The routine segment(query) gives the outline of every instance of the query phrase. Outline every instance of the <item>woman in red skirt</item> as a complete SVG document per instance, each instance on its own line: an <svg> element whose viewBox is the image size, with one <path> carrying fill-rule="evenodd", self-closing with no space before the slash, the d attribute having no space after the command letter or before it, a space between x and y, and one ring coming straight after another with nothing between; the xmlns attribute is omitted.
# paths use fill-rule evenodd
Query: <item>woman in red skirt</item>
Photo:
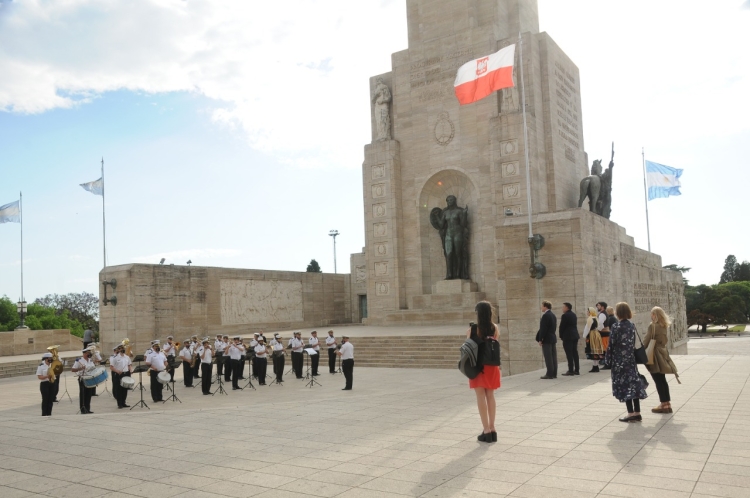
<svg viewBox="0 0 750 498"><path fill-rule="evenodd" d="M483 427L483 432L477 437L478 441L487 442L497 442L497 433L495 427L496 403L493 391L501 387L501 375L499 366L484 365L481 373L473 379L469 379L469 387L475 391L478 409ZM484 345L484 340L490 338L498 341L499 333L497 326L492 322L492 308L490 302L482 301L476 304L475 310L477 314L477 327L471 327L467 332L467 336L473 339L480 344L480 358Z"/></svg>

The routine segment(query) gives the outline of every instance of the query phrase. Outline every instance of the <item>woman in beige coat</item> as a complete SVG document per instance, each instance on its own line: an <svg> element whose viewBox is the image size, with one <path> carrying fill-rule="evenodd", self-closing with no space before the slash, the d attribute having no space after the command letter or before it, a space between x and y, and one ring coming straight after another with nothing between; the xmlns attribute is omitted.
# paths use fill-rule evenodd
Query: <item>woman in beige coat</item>
<svg viewBox="0 0 750 498"><path fill-rule="evenodd" d="M676 367L671 359L667 349L668 337L668 328L671 322L669 318L661 307L654 307L651 311L651 323L647 333L643 340L643 344L647 348L651 341L655 341L653 359L653 363L646 365L653 379L657 389L661 403L658 407L653 408L651 412L658 413L672 413L669 385L666 379L666 374L674 374L679 384L679 378Z"/></svg>

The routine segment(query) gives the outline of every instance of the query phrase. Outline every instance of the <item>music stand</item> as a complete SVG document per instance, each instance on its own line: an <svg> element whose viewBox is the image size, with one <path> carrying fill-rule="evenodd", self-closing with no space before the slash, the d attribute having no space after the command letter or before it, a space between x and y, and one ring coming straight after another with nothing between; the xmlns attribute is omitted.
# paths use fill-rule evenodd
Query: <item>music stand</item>
<svg viewBox="0 0 750 498"><path fill-rule="evenodd" d="M341 355L337 355L338 359L338 368L335 373L343 373L341 366ZM340 347L336 349L339 350L340 348Z"/></svg>
<svg viewBox="0 0 750 498"><path fill-rule="evenodd" d="M212 384L216 383L223 374L223 369L222 367L222 375L219 374L218 364L219 365L223 365L221 366L224 367L226 362L224 361L219 361L220 358L224 358L224 356L223 352L219 351L218 350L214 356L215 360L216 359L215 363L217 366L216 371L217 379L216 381L212 380Z"/></svg>
<svg viewBox="0 0 750 498"><path fill-rule="evenodd" d="M68 391L67 387L67 383L66 370L63 370L62 376L63 378L65 387L65 391L59 396L59 399L63 399L64 395L68 395L70 401L72 404L72 399ZM67 360L63 360L63 367L66 367L68 363Z"/></svg>
<svg viewBox="0 0 750 498"><path fill-rule="evenodd" d="M140 401L130 408L131 412L133 408L140 406L145 408L150 409L146 403L143 398L143 392L145 389L142 385L142 373L151 369L148 366L139 364L133 371L133 373L138 373L139 377L139 384L141 385L140 396ZM139 357L143 358L142 356Z"/></svg>
<svg viewBox="0 0 750 498"><path fill-rule="evenodd" d="M245 388L250 387L254 390L257 390L252 382L252 375L249 374L247 378L246 377L247 382L244 386L240 388L240 390L244 390Z"/></svg>
<svg viewBox="0 0 750 498"><path fill-rule="evenodd" d="M105 385L104 393L105 392L112 397L114 397L112 393L108 390L108 385L106 381L104 382L103 382ZM105 364L106 366L109 361L108 357L101 362L100 361L100 365L104 366ZM110 373L107 378L111 378L111 370Z"/></svg>
<svg viewBox="0 0 750 498"><path fill-rule="evenodd" d="M140 363L144 361L144 355L136 355L133 359L132 361L134 361L138 363L138 364L133 371L133 373L136 373L136 370L141 367ZM139 388L140 388L141 391L145 391L145 387L143 386L141 376L139 376L139 383L132 389L135 390ZM142 370L141 372L146 371L150 368L147 367L146 370Z"/></svg>
<svg viewBox="0 0 750 498"><path fill-rule="evenodd" d="M314 349L310 348L306 348L302 351L307 354L307 371L305 379L309 378L311 380L304 386L312 388L316 384L322 387L322 383L321 385L310 372L310 356L313 354L318 354Z"/></svg>
<svg viewBox="0 0 750 498"><path fill-rule="evenodd" d="M176 396L174 375L173 377L173 374L170 383L172 384L171 389L170 389L172 393L173 394L163 401L163 403L166 403L166 401L177 401L181 403L181 400ZM174 370L175 366L178 362L174 361L172 363L168 363L168 366L172 368ZM168 389L169 388L169 384L167 384Z"/></svg>
<svg viewBox="0 0 750 498"><path fill-rule="evenodd" d="M217 377L218 387L212 394L213 397L216 393L228 395L227 391L223 387L223 383L222 379L223 375L218 375L218 365L217 368ZM224 367L221 369L230 367L226 364L227 357L222 354L217 354L215 357L215 363Z"/></svg>

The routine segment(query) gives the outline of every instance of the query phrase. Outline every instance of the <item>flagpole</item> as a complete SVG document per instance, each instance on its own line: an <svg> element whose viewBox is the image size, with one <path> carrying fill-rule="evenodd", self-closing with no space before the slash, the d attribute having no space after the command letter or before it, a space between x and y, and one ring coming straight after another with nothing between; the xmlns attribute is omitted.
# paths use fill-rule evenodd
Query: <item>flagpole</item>
<svg viewBox="0 0 750 498"><path fill-rule="evenodd" d="M107 265L106 260L106 230L105 207L105 199L104 176L104 162L102 156L101 165L102 191L102 208L103 230L103 268L106 268Z"/></svg>
<svg viewBox="0 0 750 498"><path fill-rule="evenodd" d="M523 59L523 44L521 34L519 31L519 46L520 50L519 61L519 70L521 78L521 92L524 140L524 151L526 167L526 189L528 216L529 238L533 238L532 221L532 211L531 188L530 176L529 153L526 113L525 87L524 82Z"/></svg>
<svg viewBox="0 0 750 498"><path fill-rule="evenodd" d="M21 248L21 297L20 301L25 303L24 288L23 260L23 221L22 198L22 192L19 192L19 210L21 230L20 236Z"/></svg>
<svg viewBox="0 0 750 498"><path fill-rule="evenodd" d="M642 164L643 168L644 190L644 195L646 211L647 234L648 246L648 251L651 252L650 235L649 217L648 206L648 191L646 174L645 161L645 150L646 149L642 148Z"/></svg>

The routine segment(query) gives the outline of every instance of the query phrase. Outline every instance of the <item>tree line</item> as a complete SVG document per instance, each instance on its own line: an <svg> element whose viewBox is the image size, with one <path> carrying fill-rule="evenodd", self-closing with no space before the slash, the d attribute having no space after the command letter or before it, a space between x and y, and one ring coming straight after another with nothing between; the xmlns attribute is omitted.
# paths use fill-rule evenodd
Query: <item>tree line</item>
<svg viewBox="0 0 750 498"><path fill-rule="evenodd" d="M85 329L89 328L98 332L99 306L98 297L91 293L83 292L81 293L71 293L62 295L52 294L37 299L27 306L27 313L24 320L26 326L33 330L68 329L74 335L82 337ZM20 319L15 302L4 296L0 298L0 331L12 331L20 325Z"/></svg>

